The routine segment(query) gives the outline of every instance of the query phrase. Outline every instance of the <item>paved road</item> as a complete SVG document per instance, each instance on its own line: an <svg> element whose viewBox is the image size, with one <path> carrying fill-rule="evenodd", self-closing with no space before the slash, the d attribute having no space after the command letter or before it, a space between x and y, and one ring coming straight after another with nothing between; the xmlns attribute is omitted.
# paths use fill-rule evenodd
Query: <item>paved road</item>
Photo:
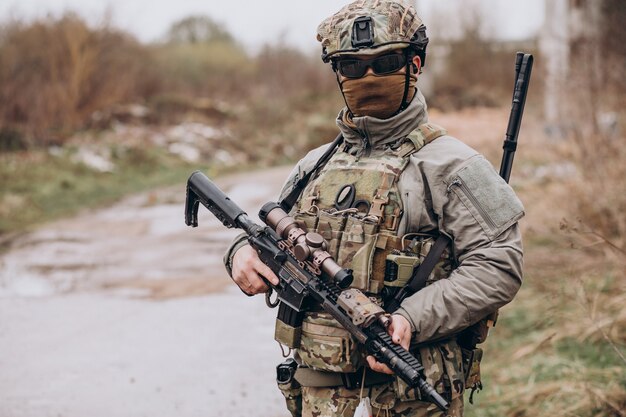
<svg viewBox="0 0 626 417"><path fill-rule="evenodd" d="M111 207L54 223L14 240L9 251L0 256L0 417L10 417L211 416L287 416L273 378L275 365L281 360L280 349L272 339L275 310L268 309L261 297L246 298L230 283L221 264L221 254L236 232L224 229L205 209L201 211L199 229L186 228L183 222L184 190L182 186L130 198ZM289 169L280 168L254 174L225 178L219 183L248 213L255 213L261 204L274 198Z"/></svg>

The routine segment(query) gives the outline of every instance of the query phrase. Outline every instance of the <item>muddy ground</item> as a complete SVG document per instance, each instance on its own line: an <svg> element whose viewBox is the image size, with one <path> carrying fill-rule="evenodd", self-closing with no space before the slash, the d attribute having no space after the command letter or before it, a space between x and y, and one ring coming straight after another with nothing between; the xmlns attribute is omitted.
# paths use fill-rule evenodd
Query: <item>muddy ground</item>
<svg viewBox="0 0 626 417"><path fill-rule="evenodd" d="M12 241L9 250L0 256L0 416L5 417L214 416L285 416L282 398L274 383L275 367L281 360L280 348L272 339L275 310L267 309L262 297L246 298L232 285L221 263L221 257L236 231L225 229L206 209L201 209L198 229L185 227L183 214L185 191L183 185L129 198L111 207L48 225ZM253 174L223 178L219 183L232 198L253 215L264 202L274 199L290 168L280 168Z"/></svg>

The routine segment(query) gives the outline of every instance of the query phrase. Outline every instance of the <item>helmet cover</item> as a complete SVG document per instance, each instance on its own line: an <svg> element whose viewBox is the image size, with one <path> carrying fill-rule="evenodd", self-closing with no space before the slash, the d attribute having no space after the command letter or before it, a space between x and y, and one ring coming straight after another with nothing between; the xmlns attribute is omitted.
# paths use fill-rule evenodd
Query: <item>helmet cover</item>
<svg viewBox="0 0 626 417"><path fill-rule="evenodd" d="M425 33L425 27L413 6L407 5L403 0L357 0L345 6L341 10L324 20L317 28L317 40L321 43L323 51L322 58L327 63L331 57L343 54L357 55L362 54L375 54L396 49L401 49L413 46L423 56L428 40Z"/></svg>

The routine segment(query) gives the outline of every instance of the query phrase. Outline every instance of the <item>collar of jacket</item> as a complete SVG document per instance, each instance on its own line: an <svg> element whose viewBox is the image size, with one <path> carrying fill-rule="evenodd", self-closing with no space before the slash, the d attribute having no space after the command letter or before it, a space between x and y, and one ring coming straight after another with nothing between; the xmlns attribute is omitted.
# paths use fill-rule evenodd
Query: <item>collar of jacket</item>
<svg viewBox="0 0 626 417"><path fill-rule="evenodd" d="M351 117L352 124L346 122L344 118L349 109L343 108L337 117L336 122L346 142L354 147L359 148L370 149L381 148L388 144L396 142L400 139L405 138L420 125L428 122L427 106L423 95L419 89L417 89L415 96L407 108L398 114L388 119L379 119L371 116Z"/></svg>

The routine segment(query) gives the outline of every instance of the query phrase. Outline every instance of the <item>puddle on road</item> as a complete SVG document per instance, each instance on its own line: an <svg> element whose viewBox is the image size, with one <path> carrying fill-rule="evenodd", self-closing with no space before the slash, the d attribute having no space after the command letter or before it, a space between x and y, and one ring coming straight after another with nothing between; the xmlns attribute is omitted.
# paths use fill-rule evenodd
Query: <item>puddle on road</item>
<svg viewBox="0 0 626 417"><path fill-rule="evenodd" d="M190 228L184 224L184 191L167 189L131 197L111 207L87 213L78 217L49 224L34 232L14 239L7 245L8 249L0 255L0 297L44 297L68 293L99 292L121 297L161 299L200 295L221 291L228 285L232 285L223 266L222 257L231 241L241 231L225 228L204 206L199 209L199 228ZM261 204L272 199L285 175L281 170L275 174L263 172L253 175L255 182L251 184L248 176L225 188L229 196L256 220L256 214Z"/></svg>
<svg viewBox="0 0 626 417"><path fill-rule="evenodd" d="M204 295L220 291L231 282L222 266L222 251L218 254L197 254L197 259L193 264L184 266L160 254L129 252L127 260L119 264L96 263L90 264L64 264L62 260L57 263L37 264L31 263L26 259L22 262L11 261L0 264L0 297L44 297L77 292L104 292L111 295L133 298L165 299ZM45 254L45 248L38 247L38 252L52 262Z"/></svg>
<svg viewBox="0 0 626 417"><path fill-rule="evenodd" d="M0 256L0 297L44 297L74 292L95 292L102 291L117 296L162 299L173 297L192 296L221 290L223 285L209 284L214 280L224 280L226 275L222 262L223 253L237 232L232 230L223 229L216 220L204 219L203 227L195 231L185 225L182 208L169 205L163 207L139 208L127 207L118 211L119 219L109 213L104 216L94 215L95 219L84 218L72 223L71 231L65 224L56 224L23 237ZM210 282L202 287L196 279ZM134 209L135 215L126 214ZM193 277L191 285L187 277ZM174 290L178 284L182 290Z"/></svg>

